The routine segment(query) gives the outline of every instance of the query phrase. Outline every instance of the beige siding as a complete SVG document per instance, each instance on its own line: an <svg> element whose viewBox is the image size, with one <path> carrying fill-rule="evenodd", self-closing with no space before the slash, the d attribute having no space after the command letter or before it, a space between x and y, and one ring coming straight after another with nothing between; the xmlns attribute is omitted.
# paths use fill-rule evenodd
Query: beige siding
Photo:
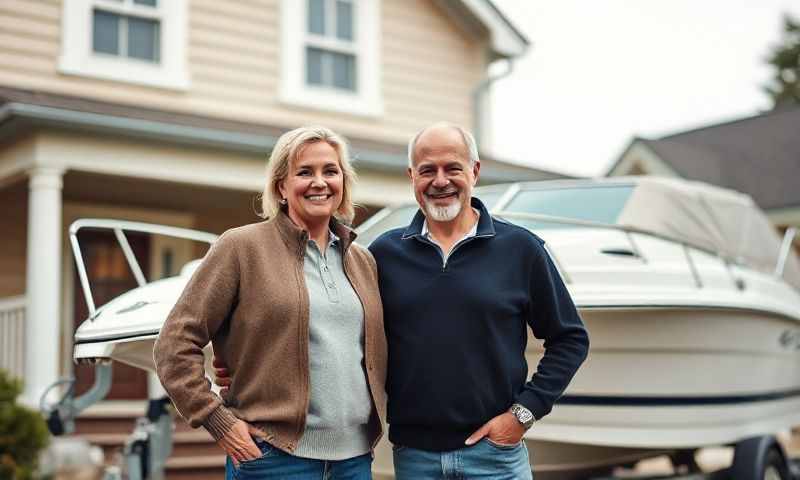
<svg viewBox="0 0 800 480"><path fill-rule="evenodd" d="M25 294L25 285L27 230L27 213L28 199L26 181L19 181L0 190L0 213L2 238L0 252L0 298Z"/></svg>
<svg viewBox="0 0 800 480"><path fill-rule="evenodd" d="M461 32L453 21L427 0L384 0L382 4L382 84L384 115L377 119L290 107L279 102L277 96L280 78L280 0L260 0L246 1L190 0L189 49L191 89L181 92L60 74L57 68L61 47L61 0L3 0L0 4L0 85L43 90L62 94L91 97L102 100L282 126L292 126L314 122L332 125L344 133L381 141L400 142L423 124L442 119L471 125L471 91L484 75L484 45Z"/></svg>

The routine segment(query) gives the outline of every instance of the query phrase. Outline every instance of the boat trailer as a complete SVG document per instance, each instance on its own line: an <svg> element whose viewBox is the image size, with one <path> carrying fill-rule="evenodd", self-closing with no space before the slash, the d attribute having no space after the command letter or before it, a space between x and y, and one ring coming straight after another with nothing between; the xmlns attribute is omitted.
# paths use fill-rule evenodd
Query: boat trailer
<svg viewBox="0 0 800 480"><path fill-rule="evenodd" d="M629 475L593 477L586 480L800 480L800 459L790 459L781 445L773 435L762 435L741 440L734 445L734 456L732 466L711 472L702 472L694 459L694 451L683 451L679 454L671 457L674 466L686 471L680 474L645 475L633 476Z"/></svg>

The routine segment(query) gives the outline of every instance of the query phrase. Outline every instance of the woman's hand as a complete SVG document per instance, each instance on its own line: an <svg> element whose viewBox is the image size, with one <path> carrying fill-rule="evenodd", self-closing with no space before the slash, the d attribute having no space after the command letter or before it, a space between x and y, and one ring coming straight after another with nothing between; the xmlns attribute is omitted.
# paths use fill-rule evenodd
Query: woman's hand
<svg viewBox="0 0 800 480"><path fill-rule="evenodd" d="M253 460L261 457L261 451L251 437L249 427L243 420L237 420L231 429L222 438L217 441L218 445L233 459L235 466L244 461Z"/></svg>

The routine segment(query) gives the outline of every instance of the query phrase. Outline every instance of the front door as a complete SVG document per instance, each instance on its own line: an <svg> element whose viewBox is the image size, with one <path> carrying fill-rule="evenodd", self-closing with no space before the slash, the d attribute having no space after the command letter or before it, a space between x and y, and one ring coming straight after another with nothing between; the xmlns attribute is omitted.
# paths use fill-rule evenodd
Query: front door
<svg viewBox="0 0 800 480"><path fill-rule="evenodd" d="M95 305L99 307L123 293L138 286L129 267L122 250L112 232L105 230L87 230L79 231L78 237ZM145 399L148 395L147 372L115 361L113 361L113 384L106 399ZM145 278L149 278L150 235L125 232L129 243L139 263ZM76 329L88 316L88 310L76 268L75 278L74 319ZM74 365L76 381L76 395L81 394L90 388L94 380L94 365Z"/></svg>

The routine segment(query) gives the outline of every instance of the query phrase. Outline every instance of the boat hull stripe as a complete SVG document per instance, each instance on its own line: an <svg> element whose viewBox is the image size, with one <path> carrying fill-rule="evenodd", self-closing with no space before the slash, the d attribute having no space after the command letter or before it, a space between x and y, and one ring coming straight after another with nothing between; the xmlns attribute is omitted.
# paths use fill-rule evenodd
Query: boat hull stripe
<svg viewBox="0 0 800 480"><path fill-rule="evenodd" d="M678 407L695 406L734 405L783 400L800 396L800 389L792 389L794 390L750 394L715 396L670 396L666 397L640 396L617 396L575 395L565 395L557 402L561 405L586 406L619 406L642 407Z"/></svg>

